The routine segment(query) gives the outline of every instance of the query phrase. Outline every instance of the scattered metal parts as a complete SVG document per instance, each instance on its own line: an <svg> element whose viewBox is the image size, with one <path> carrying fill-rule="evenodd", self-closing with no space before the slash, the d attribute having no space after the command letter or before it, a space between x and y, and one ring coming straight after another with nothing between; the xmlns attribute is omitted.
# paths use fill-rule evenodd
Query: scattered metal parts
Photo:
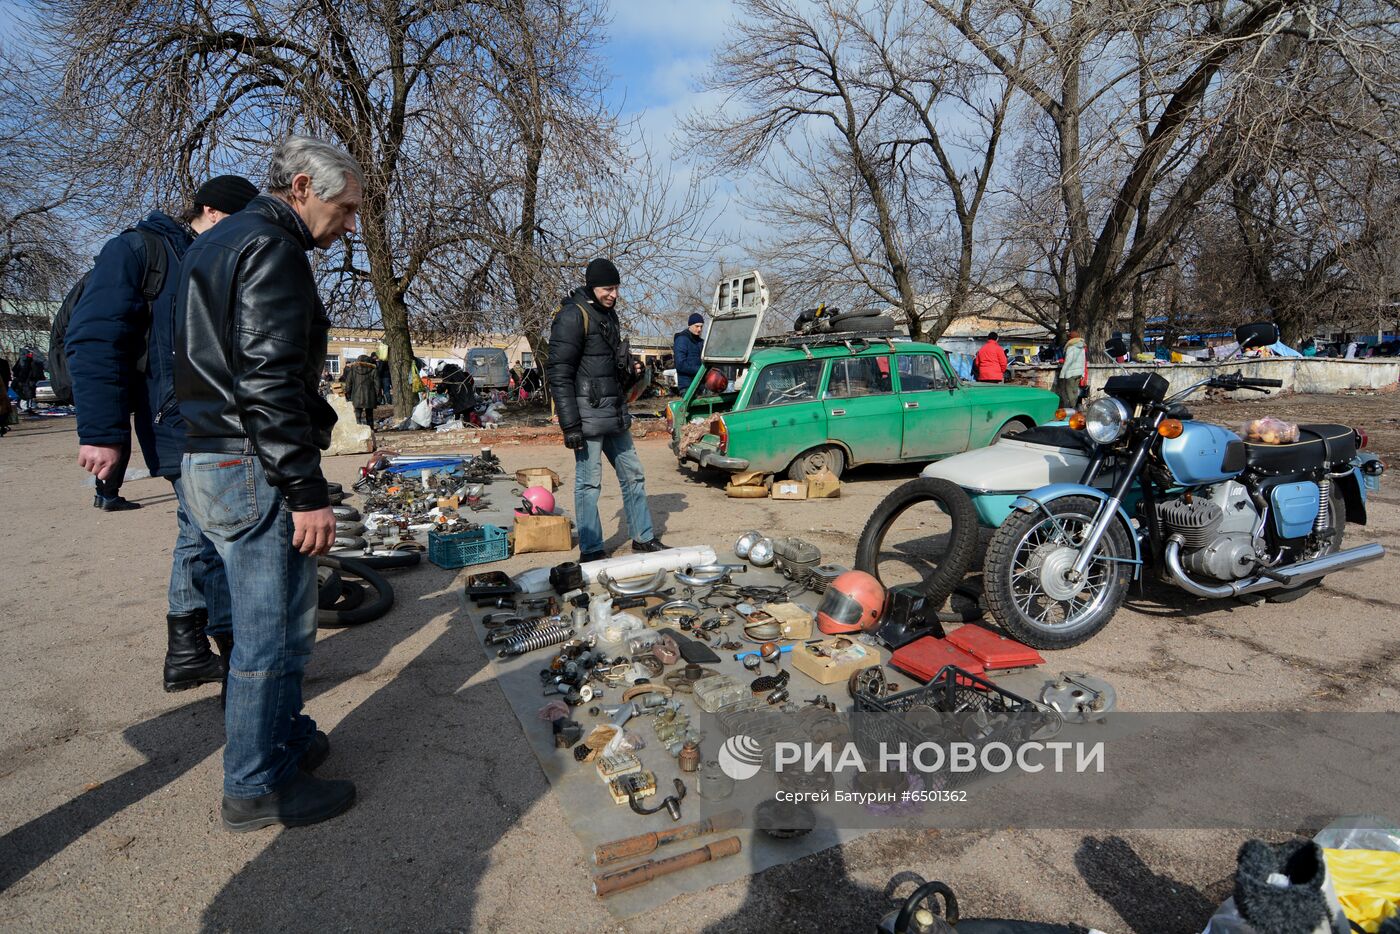
<svg viewBox="0 0 1400 934"><path fill-rule="evenodd" d="M653 618L658 616L675 618L688 617L695 618L702 614L702 608L692 601L683 599L673 599L647 610L647 618Z"/></svg>
<svg viewBox="0 0 1400 934"><path fill-rule="evenodd" d="M873 666L856 671L848 680L848 692L852 698L856 698L858 694L863 694L877 699L895 692L895 685L887 680L883 667Z"/></svg>
<svg viewBox="0 0 1400 934"><path fill-rule="evenodd" d="M1041 693L1041 701L1059 713L1067 723L1084 723L1101 721L1116 705L1116 690L1104 680L1078 672L1062 672L1057 680L1047 682Z"/></svg>
<svg viewBox="0 0 1400 934"><path fill-rule="evenodd" d="M679 821L681 817L680 801L686 796L686 786L681 779L677 778L673 780L675 794L667 797L656 807L648 809L643 807L638 803L636 794L629 790L627 794L629 805L635 813L646 816L666 810L673 821Z"/></svg>
<svg viewBox="0 0 1400 934"><path fill-rule="evenodd" d="M499 651L498 657L503 658L516 656L565 641L574 635L573 627L560 624L555 624L531 633L510 637L505 648Z"/></svg>
<svg viewBox="0 0 1400 934"><path fill-rule="evenodd" d="M665 685L648 683L638 683L624 692L621 699L625 703L648 694L659 694L668 698L672 696L673 691L671 687Z"/></svg>
<svg viewBox="0 0 1400 934"><path fill-rule="evenodd" d="M557 748L572 748L581 740L583 733L582 725L571 719L564 718L554 720L552 724L554 743Z"/></svg>
<svg viewBox="0 0 1400 934"><path fill-rule="evenodd" d="M654 573L652 577L639 583L633 582L625 584L615 581L604 571L599 572L597 576L597 582L603 585L612 596L625 597L651 593L659 590L665 582L667 571L659 570Z"/></svg>
<svg viewBox="0 0 1400 934"><path fill-rule="evenodd" d="M675 692L691 693L693 689L693 685L698 681L717 674L719 672L691 663L678 670L665 674L663 682Z"/></svg>

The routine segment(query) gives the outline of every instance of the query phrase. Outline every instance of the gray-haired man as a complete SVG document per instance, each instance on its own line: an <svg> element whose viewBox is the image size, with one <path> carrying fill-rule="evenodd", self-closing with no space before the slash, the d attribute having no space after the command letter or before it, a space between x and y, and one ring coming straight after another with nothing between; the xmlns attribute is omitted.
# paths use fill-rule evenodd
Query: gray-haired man
<svg viewBox="0 0 1400 934"><path fill-rule="evenodd" d="M362 195L363 171L346 152L318 140L292 136L274 152L265 193L193 244L182 265L176 317L176 394L189 431L183 469L190 512L218 552L226 570L232 613L233 645L228 676L222 817L226 827L240 832L274 824L305 825L332 818L353 805L355 790L351 782L318 779L310 774L329 754L329 740L303 712L302 677L315 639L317 583L315 555L327 553L334 539L335 520L319 460L337 417L317 391L325 357L329 325L306 254L353 231Z"/></svg>

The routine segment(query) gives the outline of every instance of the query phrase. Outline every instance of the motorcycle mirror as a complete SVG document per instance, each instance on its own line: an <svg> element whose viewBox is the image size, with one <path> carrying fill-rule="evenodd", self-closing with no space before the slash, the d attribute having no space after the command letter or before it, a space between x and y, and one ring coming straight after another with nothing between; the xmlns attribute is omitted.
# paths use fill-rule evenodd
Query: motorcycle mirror
<svg viewBox="0 0 1400 934"><path fill-rule="evenodd" d="M1255 322L1238 327L1235 332L1235 337L1242 350L1273 345L1279 341L1279 333L1277 325L1271 322Z"/></svg>

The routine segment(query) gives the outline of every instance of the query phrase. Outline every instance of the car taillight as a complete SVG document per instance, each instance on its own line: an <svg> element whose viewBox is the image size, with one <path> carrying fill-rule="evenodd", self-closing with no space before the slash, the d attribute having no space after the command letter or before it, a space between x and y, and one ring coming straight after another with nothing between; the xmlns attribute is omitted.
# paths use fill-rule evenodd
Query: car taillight
<svg viewBox="0 0 1400 934"><path fill-rule="evenodd" d="M1369 437L1365 430L1357 427L1354 431L1358 449L1362 449L1366 448L1369 442Z"/></svg>
<svg viewBox="0 0 1400 934"><path fill-rule="evenodd" d="M723 454L727 453L728 436L727 427L722 417L713 420L710 425L710 433L715 435L719 438L718 447L718 453Z"/></svg>

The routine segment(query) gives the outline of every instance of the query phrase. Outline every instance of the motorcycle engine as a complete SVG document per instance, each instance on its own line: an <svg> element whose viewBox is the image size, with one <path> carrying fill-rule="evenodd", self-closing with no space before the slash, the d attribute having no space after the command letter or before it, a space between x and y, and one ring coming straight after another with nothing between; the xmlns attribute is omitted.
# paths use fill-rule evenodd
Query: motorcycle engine
<svg viewBox="0 0 1400 934"><path fill-rule="evenodd" d="M1259 516L1245 486L1235 481L1226 481L1159 504L1158 513L1166 535L1179 535L1183 539L1182 563L1187 572L1195 576L1206 576L1224 581L1232 581L1251 574L1258 562L1253 533Z"/></svg>

